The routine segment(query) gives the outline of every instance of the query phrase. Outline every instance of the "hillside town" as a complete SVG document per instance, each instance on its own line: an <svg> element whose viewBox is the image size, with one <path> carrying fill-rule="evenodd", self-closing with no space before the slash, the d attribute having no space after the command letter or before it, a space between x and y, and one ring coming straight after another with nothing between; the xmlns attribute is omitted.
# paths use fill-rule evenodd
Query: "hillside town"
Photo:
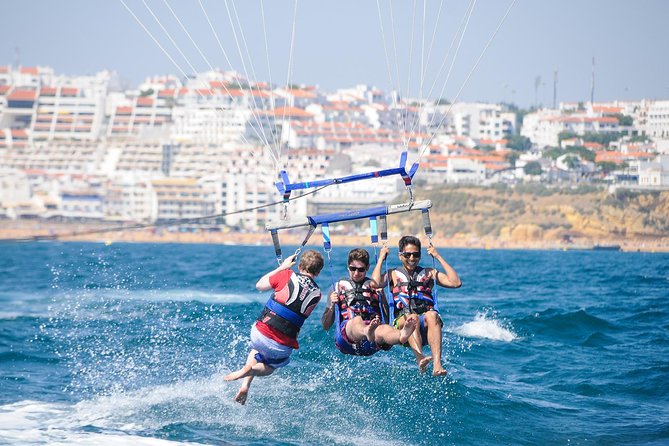
<svg viewBox="0 0 669 446"><path fill-rule="evenodd" d="M48 67L17 67L0 65L0 219L93 222L153 223L221 216L192 224L200 229L254 231L287 210L281 206L261 207L282 199L274 184L280 171L285 170L293 182L332 178L397 166L402 152L408 151L409 162L421 161L413 184L426 188L449 184L487 185L538 182L553 187L572 187L587 183L611 189L669 190L669 100L560 103L553 107L522 110L512 104L456 103L401 97L399 93L364 85L327 92L313 86L279 86L247 79L231 71L208 71L183 79L170 75L148 78L135 89L120 88L117 75L108 71L86 76L65 76ZM330 187L291 203L287 211L298 216L387 203L405 190L399 177L384 177L377 180Z"/></svg>

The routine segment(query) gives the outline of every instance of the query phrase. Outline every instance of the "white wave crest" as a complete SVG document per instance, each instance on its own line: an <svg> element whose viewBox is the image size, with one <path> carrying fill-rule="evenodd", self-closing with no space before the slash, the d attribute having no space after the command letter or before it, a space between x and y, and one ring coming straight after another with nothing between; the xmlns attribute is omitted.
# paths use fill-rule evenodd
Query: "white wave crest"
<svg viewBox="0 0 669 446"><path fill-rule="evenodd" d="M463 324L455 328L453 332L460 336L470 338L480 338L506 342L511 342L519 338L513 331L502 325L498 319L493 318L489 318L487 314L479 312L475 316L474 320Z"/></svg>
<svg viewBox="0 0 669 446"><path fill-rule="evenodd" d="M24 446L49 444L54 446L104 444L126 446L124 445L159 446L189 445L194 443L170 441L166 440L116 432L103 433L99 432L85 432L81 430L83 424L77 421L73 414L73 406L69 405L26 400L19 402L0 406L0 436L3 444Z"/></svg>

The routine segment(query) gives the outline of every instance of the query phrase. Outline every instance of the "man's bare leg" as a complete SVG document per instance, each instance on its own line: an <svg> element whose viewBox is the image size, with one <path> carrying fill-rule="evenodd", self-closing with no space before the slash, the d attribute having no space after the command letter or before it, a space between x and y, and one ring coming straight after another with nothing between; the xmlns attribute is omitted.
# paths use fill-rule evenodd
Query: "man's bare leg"
<svg viewBox="0 0 669 446"><path fill-rule="evenodd" d="M408 343L412 350L419 368L420 373L424 373L426 370L429 363L432 359L432 356L425 356L422 351L422 341L420 333L420 324L419 317L413 313L407 320L402 316L399 325L402 329L408 320L413 319L415 326L414 330L410 336L409 335Z"/></svg>
<svg viewBox="0 0 669 446"><path fill-rule="evenodd" d="M415 319L410 318L405 323L403 327L399 330L386 324L379 325L376 330L374 342L378 344L394 345L406 343L413 332L416 325Z"/></svg>
<svg viewBox="0 0 669 446"><path fill-rule="evenodd" d="M229 374L224 377L224 381L232 381L251 376L267 376L273 373L275 369L274 368L263 363L259 363L255 358L256 350L252 349L247 358L245 366L238 370Z"/></svg>
<svg viewBox="0 0 669 446"><path fill-rule="evenodd" d="M377 317L368 324L359 316L357 316L347 322L345 328L346 335L350 342L354 343L366 340L373 341L375 337L375 332L380 322Z"/></svg>
<svg viewBox="0 0 669 446"><path fill-rule="evenodd" d="M444 368L441 361L442 351L442 328L443 324L439 315L434 311L425 312L425 323L427 327L427 336L429 345L434 358L433 369L433 376L443 376L447 374L447 372Z"/></svg>
<svg viewBox="0 0 669 446"><path fill-rule="evenodd" d="M252 376L247 376L244 380L237 394L234 399L237 402L242 405L244 405L247 399L248 394L252 381L254 377Z"/></svg>

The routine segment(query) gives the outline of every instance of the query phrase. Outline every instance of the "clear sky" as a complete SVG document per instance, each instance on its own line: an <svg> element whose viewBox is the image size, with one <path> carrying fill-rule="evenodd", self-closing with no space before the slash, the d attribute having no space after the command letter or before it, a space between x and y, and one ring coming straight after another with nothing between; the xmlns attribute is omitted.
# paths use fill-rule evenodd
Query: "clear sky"
<svg viewBox="0 0 669 446"><path fill-rule="evenodd" d="M225 69L232 67L252 78L284 84L289 80L293 83L315 85L326 90L366 83L384 89L399 89L404 96L455 99L462 101L514 102L524 107L536 104L552 105L554 73L557 69L557 101L588 101L591 93L592 61L595 57L595 100L634 99L669 99L669 0L517 0L468 82L464 82L513 0L378 0L298 0L296 8L294 0L226 0L236 27L235 10L244 36L237 30L237 40L244 56L242 63L224 0L2 0L1 7L3 19L0 28L0 64L47 65L64 74L91 74L106 68L118 72L126 87L135 87L148 75L181 73L124 6L124 2L156 38L184 72L203 71L212 66ZM288 75L293 14L296 10L295 37L292 55L292 75ZM181 55L152 16L147 5L186 57ZM168 4L193 39L195 46L168 8ZM472 3L474 7L468 22L466 12ZM457 30L467 20L464 36ZM462 42L454 60L458 42Z"/></svg>

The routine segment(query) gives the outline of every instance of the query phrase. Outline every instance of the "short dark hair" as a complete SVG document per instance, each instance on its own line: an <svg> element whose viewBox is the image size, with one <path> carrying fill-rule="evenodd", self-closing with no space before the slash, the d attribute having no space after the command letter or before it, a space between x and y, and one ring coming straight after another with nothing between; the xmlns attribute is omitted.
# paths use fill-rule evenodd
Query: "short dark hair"
<svg viewBox="0 0 669 446"><path fill-rule="evenodd" d="M420 240L416 237L412 236L403 236L399 241L399 252L403 252L406 246L409 245L415 245L420 251L421 247L421 243Z"/></svg>
<svg viewBox="0 0 669 446"><path fill-rule="evenodd" d="M298 269L305 271L315 276L319 274L322 269L324 265L324 260L321 254L314 250L308 250L303 252L298 266Z"/></svg>
<svg viewBox="0 0 669 446"><path fill-rule="evenodd" d="M357 248L350 251L348 255L348 264L350 265L352 261L359 261L366 265L364 266L369 266L369 261L370 257L368 251L360 248Z"/></svg>

